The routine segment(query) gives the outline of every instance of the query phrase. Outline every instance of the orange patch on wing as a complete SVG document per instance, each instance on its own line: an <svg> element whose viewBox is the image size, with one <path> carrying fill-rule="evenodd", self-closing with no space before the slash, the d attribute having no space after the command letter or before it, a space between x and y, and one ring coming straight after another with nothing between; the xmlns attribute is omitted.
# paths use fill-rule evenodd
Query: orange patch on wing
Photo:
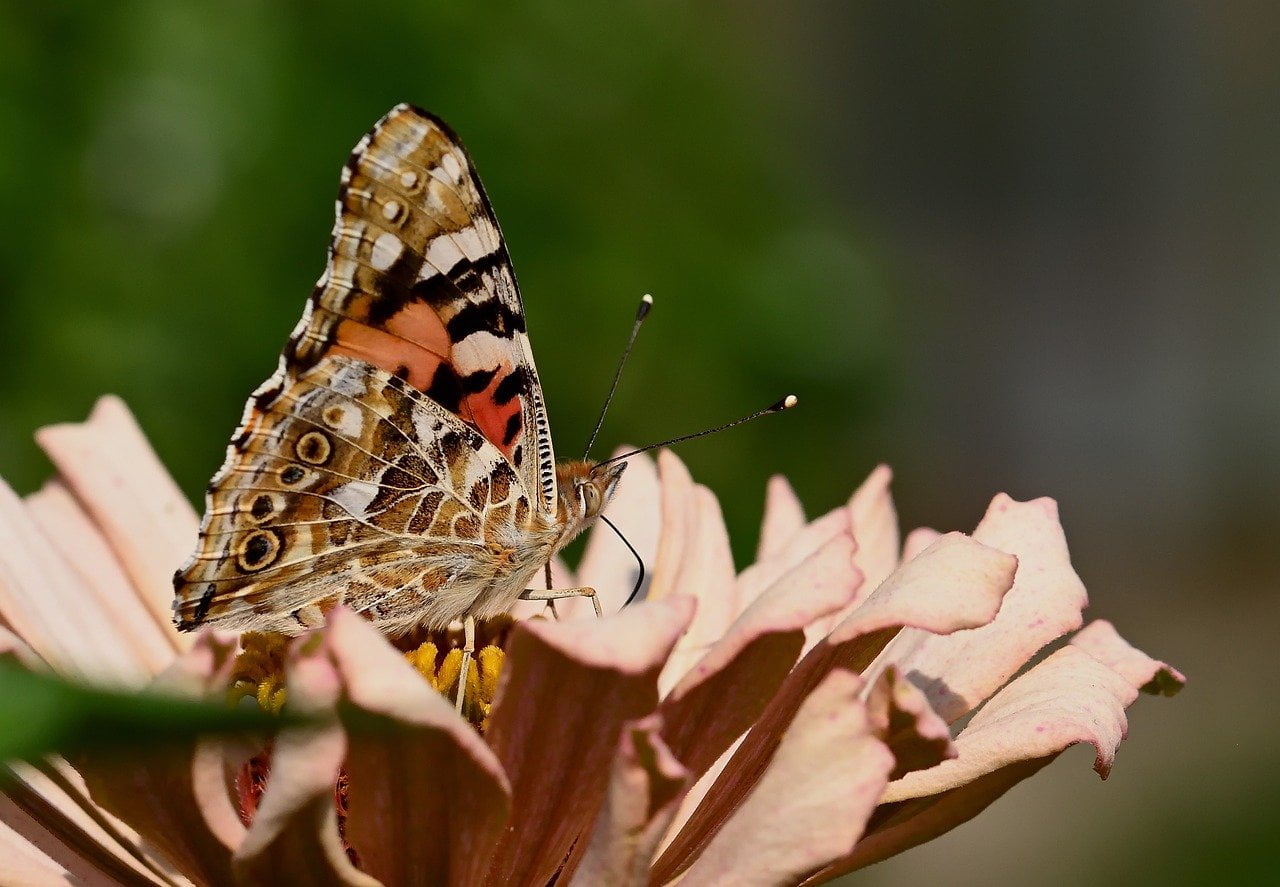
<svg viewBox="0 0 1280 887"><path fill-rule="evenodd" d="M357 358L392 373L408 369L407 383L422 391L431 385L438 365L449 360L451 345L444 324L434 310L424 302L409 303L391 317L381 329L353 319L343 320L338 326L332 351Z"/></svg>
<svg viewBox="0 0 1280 887"><path fill-rule="evenodd" d="M470 412L470 418L484 436L492 443L510 460L521 436L518 432L508 442L507 437L508 428L513 416L522 416L522 394L503 404L496 403L495 390L512 371L504 366L484 390L467 396L465 400L466 407Z"/></svg>

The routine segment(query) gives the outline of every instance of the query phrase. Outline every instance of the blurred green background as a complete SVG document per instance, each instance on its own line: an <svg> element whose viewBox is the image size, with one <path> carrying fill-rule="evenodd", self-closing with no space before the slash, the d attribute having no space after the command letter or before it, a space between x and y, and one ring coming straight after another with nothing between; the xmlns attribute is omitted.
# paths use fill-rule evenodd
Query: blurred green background
<svg viewBox="0 0 1280 887"><path fill-rule="evenodd" d="M1273 838L1280 823L1274 666L1280 572L1280 360L1280 8L1269 3L713 2L250 2L0 2L0 318L7 368L0 390L0 473L25 492L50 472L29 436L41 424L82 418L101 392L123 395L193 500L217 465L247 393L267 375L322 266L340 165L355 140L392 104L406 99L443 115L466 139L497 209L518 270L561 455L576 455L592 424L640 293L658 301L602 437L603 449L696 430L796 391L801 409L680 450L696 476L720 493L740 561L750 558L765 477L786 471L815 515L839 503L879 460L891 462L904 524L971 529L992 493L1057 496L1094 615L1113 619L1133 642L1185 669L1193 683L1177 701L1139 701L1111 782L1099 784L1080 748L951 835L857 876L860 884L1133 883L1259 882L1280 874Z"/></svg>

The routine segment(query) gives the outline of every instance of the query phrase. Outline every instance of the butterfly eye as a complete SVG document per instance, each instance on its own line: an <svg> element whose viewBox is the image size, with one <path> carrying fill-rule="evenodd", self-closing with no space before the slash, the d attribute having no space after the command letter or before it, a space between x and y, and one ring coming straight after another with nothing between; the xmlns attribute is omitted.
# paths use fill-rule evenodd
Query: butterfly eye
<svg viewBox="0 0 1280 887"><path fill-rule="evenodd" d="M593 484L587 483L580 486L581 495L586 514L594 514L599 510L600 504L600 497L598 488Z"/></svg>

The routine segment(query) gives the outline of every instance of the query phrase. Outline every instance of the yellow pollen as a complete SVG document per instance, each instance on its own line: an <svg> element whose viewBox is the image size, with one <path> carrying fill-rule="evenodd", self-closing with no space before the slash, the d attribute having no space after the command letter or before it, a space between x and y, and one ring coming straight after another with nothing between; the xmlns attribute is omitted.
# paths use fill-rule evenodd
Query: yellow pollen
<svg viewBox="0 0 1280 887"><path fill-rule="evenodd" d="M227 694L228 702L234 706L244 698L253 698L262 710L278 714L285 704L286 692L284 685L284 662L288 641L285 636L273 633L245 632L240 639L241 649L233 668L230 687Z"/></svg>
<svg viewBox="0 0 1280 887"><path fill-rule="evenodd" d="M468 669L463 715L483 733L487 727L489 716L497 689L499 676L505 660L505 654L501 647L491 643L476 652ZM404 654L406 659L434 689L451 701L456 697L462 658L462 650L453 646L441 658L436 643L428 641Z"/></svg>

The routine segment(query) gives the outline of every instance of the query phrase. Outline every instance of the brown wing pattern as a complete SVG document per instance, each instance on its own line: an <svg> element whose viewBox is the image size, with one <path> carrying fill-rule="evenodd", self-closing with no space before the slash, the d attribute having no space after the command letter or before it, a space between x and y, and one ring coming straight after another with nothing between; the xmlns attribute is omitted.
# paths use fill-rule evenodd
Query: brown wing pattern
<svg viewBox="0 0 1280 887"><path fill-rule="evenodd" d="M392 110L359 142L344 168L328 265L282 358L281 372L258 395L268 400L285 386L289 374L305 371L327 354L346 354L398 375L479 430L509 460L544 512L554 513L556 497L553 452L542 394L526 332L524 312L504 241L470 159L458 140L442 122L421 110L403 104Z"/></svg>
<svg viewBox="0 0 1280 887"><path fill-rule="evenodd" d="M524 565L507 548L513 527L528 527L532 507L513 470L496 448L474 429L391 374L344 356L330 356L296 379L243 432L233 455L212 484L197 551L176 577L175 614L182 629L204 626L294 632L319 624L330 607L345 602L391 632L418 624L444 623L471 604L469 599Z"/></svg>

